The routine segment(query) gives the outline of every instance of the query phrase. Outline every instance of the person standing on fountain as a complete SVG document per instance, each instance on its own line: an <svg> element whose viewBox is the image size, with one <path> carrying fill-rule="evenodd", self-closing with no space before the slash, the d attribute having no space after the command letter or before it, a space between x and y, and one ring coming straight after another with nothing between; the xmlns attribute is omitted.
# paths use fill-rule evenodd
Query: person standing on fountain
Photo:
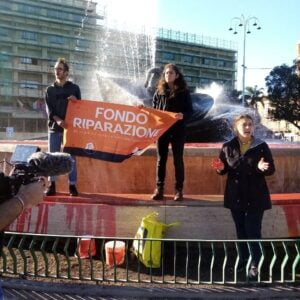
<svg viewBox="0 0 300 300"><path fill-rule="evenodd" d="M166 172L166 166L168 155L168 149L170 142L172 147L176 181L175 186L175 193L174 200L179 201L183 199L184 167L183 155L186 132L185 122L192 113L192 102L189 90L182 74L176 65L172 64L168 64L164 66L163 71L159 80L157 89L153 97L153 106L155 109L172 112L176 113L177 122L164 133L157 141L157 159L156 182L156 188L154 193L151 198L154 200L163 200L164 194L164 184Z"/></svg>
<svg viewBox="0 0 300 300"><path fill-rule="evenodd" d="M241 114L236 117L233 124L233 129L236 135L233 139L224 144L220 153L219 159L213 160L212 165L219 175L228 174L227 179L224 197L224 206L230 209L235 226L238 239L261 239L261 229L263 216L265 210L271 209L270 194L266 183L265 176L271 175L275 172L275 168L271 152L266 142L265 142L253 136L254 129L253 118L247 114ZM261 253L258 243L251 244L252 254L252 260L248 274L250 278L255 278L258 273L257 268ZM242 260L239 267L245 266L249 255L248 248L246 243L241 243L240 246Z"/></svg>
<svg viewBox="0 0 300 300"><path fill-rule="evenodd" d="M54 68L55 80L54 84L53 84L47 88L45 96L48 119L48 148L50 152L58 152L61 150L61 146L63 139L63 132L66 127L65 119L68 103L67 102L81 99L81 92L79 86L67 80L69 75L69 66L64 58L59 58L55 64ZM72 170L69 174L69 192L70 196L78 196L78 192L76 188L77 174L77 170L75 157L73 157L74 161ZM51 182L46 192L46 196L52 196L56 194L56 188L55 183L56 177L50 177Z"/></svg>

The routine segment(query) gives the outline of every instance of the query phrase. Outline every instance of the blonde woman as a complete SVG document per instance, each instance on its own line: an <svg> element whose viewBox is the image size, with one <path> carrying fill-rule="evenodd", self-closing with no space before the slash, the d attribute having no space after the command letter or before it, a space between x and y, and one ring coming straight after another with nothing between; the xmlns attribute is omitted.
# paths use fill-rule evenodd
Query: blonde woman
<svg viewBox="0 0 300 300"><path fill-rule="evenodd" d="M232 140L224 144L219 156L219 160L214 160L212 166L220 175L227 174L227 179L224 197L224 206L232 211L231 212L235 226L238 239L260 239L262 222L264 211L271 208L270 194L266 183L265 176L271 175L275 172L275 168L271 152L267 144L254 136L254 122L252 117L247 114L241 114L234 119L233 128L236 135ZM257 277L257 266L260 256L260 250L258 244L253 244L252 249L253 252L250 271L248 270L249 277ZM244 243L240 243L241 248L242 260L245 265L249 256L247 245Z"/></svg>

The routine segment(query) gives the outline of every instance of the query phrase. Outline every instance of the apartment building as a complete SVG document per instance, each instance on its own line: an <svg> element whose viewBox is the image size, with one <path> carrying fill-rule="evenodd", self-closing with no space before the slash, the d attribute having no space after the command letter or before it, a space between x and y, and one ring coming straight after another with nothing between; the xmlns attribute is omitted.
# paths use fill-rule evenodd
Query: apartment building
<svg viewBox="0 0 300 300"><path fill-rule="evenodd" d="M237 52L235 45L226 41L160 28L152 37L146 36L143 32L136 34L126 31L105 28L105 15L96 11L97 5L94 1L80 0L12 0L6 1L0 0L0 139L9 137L19 139L46 136L47 129L46 122L45 106L43 101L45 88L54 81L53 67L57 57L65 57L71 64L70 76L73 81L80 85L83 98L89 99L96 94L97 78L90 76L98 70L116 74L124 81L133 79L142 82L145 75L145 70L154 65L160 65L171 62L178 64L183 72L191 90L216 82L222 84L228 89L235 89Z"/></svg>
<svg viewBox="0 0 300 300"><path fill-rule="evenodd" d="M192 91L197 87L204 87L214 82L224 86L227 90L232 90L236 87L237 57L236 45L232 42L220 39L208 37L161 28L157 32L156 47L156 56L155 60L157 65L163 65L169 62L173 62L179 66L183 73L188 84Z"/></svg>
<svg viewBox="0 0 300 300"><path fill-rule="evenodd" d="M0 132L6 132L8 127L12 132L34 133L47 132L43 99L45 88L54 81L53 72L53 66L58 57L65 57L72 65L71 76L78 84L86 78L86 73L96 67L97 43L97 29L101 27L99 23L104 18L96 13L96 3L80 0L53 0L49 1L41 0L11 0L9 1L0 1L0 112ZM83 85L82 94L86 93Z"/></svg>

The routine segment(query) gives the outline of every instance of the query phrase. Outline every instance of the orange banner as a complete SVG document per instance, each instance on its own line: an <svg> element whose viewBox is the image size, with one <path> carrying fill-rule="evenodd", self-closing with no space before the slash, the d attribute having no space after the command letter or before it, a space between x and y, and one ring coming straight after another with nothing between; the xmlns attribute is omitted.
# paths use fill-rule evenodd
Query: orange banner
<svg viewBox="0 0 300 300"><path fill-rule="evenodd" d="M174 113L161 111L151 108L139 108L132 106L110 103L85 100L79 101L69 101L66 117L66 126L64 140L64 151L73 155L84 156L114 162L120 162L145 148L154 142L171 126L177 121Z"/></svg>

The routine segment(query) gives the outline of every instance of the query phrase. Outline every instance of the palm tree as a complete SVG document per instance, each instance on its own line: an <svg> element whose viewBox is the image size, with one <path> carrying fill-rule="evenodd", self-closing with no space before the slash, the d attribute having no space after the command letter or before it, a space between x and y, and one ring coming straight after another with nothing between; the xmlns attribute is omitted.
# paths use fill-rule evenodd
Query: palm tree
<svg viewBox="0 0 300 300"><path fill-rule="evenodd" d="M248 105L248 106L253 108L257 110L257 107L258 103L261 103L263 107L264 105L263 101L264 93L264 88L259 88L259 90L256 84L254 87L246 87L246 102Z"/></svg>

